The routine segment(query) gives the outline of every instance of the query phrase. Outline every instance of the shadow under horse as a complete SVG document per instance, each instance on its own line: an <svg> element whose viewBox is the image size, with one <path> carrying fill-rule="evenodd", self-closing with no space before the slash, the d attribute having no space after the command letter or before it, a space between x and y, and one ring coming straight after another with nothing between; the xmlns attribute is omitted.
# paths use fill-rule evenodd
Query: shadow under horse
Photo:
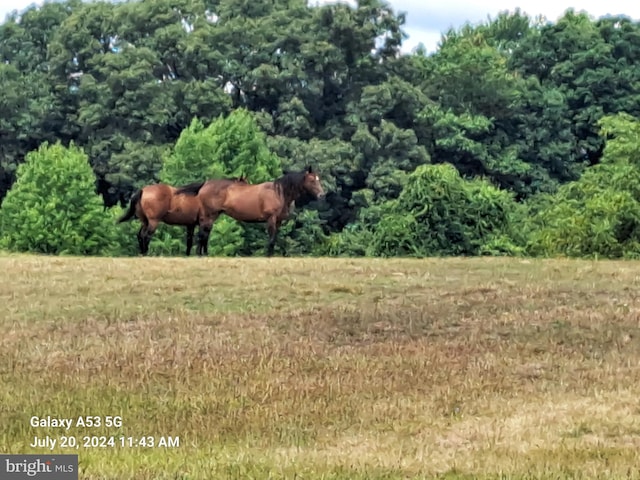
<svg viewBox="0 0 640 480"><path fill-rule="evenodd" d="M306 193L311 195L316 199L323 199L325 194L318 174L309 166L304 171L287 173L275 180L257 184L235 183L223 189L217 189L210 185L205 184L200 187L196 185L189 185L178 189L177 194L184 193L196 194L201 205L197 251L198 255L207 255L209 236L213 226L220 214L224 214L238 221L248 223L257 223L266 222L268 233L267 256L273 256L277 235L283 221L289 217L292 204Z"/></svg>
<svg viewBox="0 0 640 480"><path fill-rule="evenodd" d="M187 231L186 246L186 256L190 256L193 243L195 228L198 224L201 207L200 200L196 194L191 192L198 190L206 185L208 191L219 192L232 185L247 185L247 180L243 176L235 179L224 178L220 179L213 179L194 183L180 187L160 183L146 186L140 189L131 197L128 210L116 223L120 223L131 220L135 217L141 221L141 227L137 235L140 253L143 256L148 254L149 246L152 237L160 223L176 226L185 226Z"/></svg>

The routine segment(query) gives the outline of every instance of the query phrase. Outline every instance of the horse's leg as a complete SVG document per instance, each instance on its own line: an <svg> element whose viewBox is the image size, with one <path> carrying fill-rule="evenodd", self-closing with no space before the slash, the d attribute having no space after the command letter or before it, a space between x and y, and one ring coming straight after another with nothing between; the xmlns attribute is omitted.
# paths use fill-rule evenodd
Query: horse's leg
<svg viewBox="0 0 640 480"><path fill-rule="evenodd" d="M187 228L186 250L186 256L190 256L191 251L193 244L195 225L188 225Z"/></svg>
<svg viewBox="0 0 640 480"><path fill-rule="evenodd" d="M197 256L208 256L208 248L209 236L212 228L211 224L206 226L201 226L199 230L198 235Z"/></svg>
<svg viewBox="0 0 640 480"><path fill-rule="evenodd" d="M279 223L276 216L273 216L268 219L267 223L268 233L269 238L267 248L267 257L273 256L275 244L278 232L279 227Z"/></svg>
<svg viewBox="0 0 640 480"><path fill-rule="evenodd" d="M196 236L196 255L198 256L202 256L202 239L201 241L202 234L202 227L200 227Z"/></svg>
<svg viewBox="0 0 640 480"><path fill-rule="evenodd" d="M140 254L141 256L145 256L147 252L147 242L146 244L147 230L149 225L148 218L144 216L140 218L141 226L137 236L139 246Z"/></svg>
<svg viewBox="0 0 640 480"><path fill-rule="evenodd" d="M137 238L139 247L140 255L144 255L144 244L146 225L142 224L137 234Z"/></svg>
<svg viewBox="0 0 640 480"><path fill-rule="evenodd" d="M159 222L155 220L150 220L147 225L145 230L144 239L145 244L144 245L144 255L148 254L150 242L152 237L156 230Z"/></svg>
<svg viewBox="0 0 640 480"><path fill-rule="evenodd" d="M208 247L210 234L212 229L212 225L205 230L203 240L202 239L203 256L208 256Z"/></svg>
<svg viewBox="0 0 640 480"><path fill-rule="evenodd" d="M203 245L204 229L202 225L199 228L197 236L197 240L196 253L199 257L203 255Z"/></svg>
<svg viewBox="0 0 640 480"><path fill-rule="evenodd" d="M214 224L220 216L221 212L216 212L211 218L211 224L208 229L206 233L206 239L204 245L205 256L206 255L208 255L208 252L209 238Z"/></svg>
<svg viewBox="0 0 640 480"><path fill-rule="evenodd" d="M142 255L145 256L148 254L151 235L149 233L149 227L145 226L142 236Z"/></svg>
<svg viewBox="0 0 640 480"><path fill-rule="evenodd" d="M198 240L197 247L197 256L204 256L205 248L208 242L208 238L211 227L207 227L207 224L200 224L197 239Z"/></svg>
<svg viewBox="0 0 640 480"><path fill-rule="evenodd" d="M282 251L283 256L285 257L287 256L286 243L286 239L283 240L282 237L279 237L281 240L280 244ZM282 221L283 220L278 220L276 223L276 235L277 235L281 227Z"/></svg>
<svg viewBox="0 0 640 480"><path fill-rule="evenodd" d="M201 219L199 227L198 238L198 256L208 256L208 248L209 238L213 225L217 219L220 213L216 213L205 217Z"/></svg>

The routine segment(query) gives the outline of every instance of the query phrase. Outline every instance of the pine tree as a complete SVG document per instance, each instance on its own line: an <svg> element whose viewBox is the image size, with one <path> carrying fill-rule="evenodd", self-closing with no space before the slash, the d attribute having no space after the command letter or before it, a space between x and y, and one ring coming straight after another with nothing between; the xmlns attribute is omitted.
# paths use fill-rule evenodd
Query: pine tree
<svg viewBox="0 0 640 480"><path fill-rule="evenodd" d="M117 233L109 214L105 211L102 200L96 192L96 179L85 153L72 143L67 149L58 142L52 146L45 142L38 150L30 152L17 171L17 180L7 194L0 209L0 246L12 251L52 254L87 255L115 254L119 248Z"/></svg>

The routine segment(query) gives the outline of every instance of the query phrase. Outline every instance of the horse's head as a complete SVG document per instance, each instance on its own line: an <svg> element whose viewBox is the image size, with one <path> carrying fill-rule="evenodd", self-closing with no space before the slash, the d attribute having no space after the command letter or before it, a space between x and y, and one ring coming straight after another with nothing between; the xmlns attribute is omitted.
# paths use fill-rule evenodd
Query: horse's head
<svg viewBox="0 0 640 480"><path fill-rule="evenodd" d="M320 178L318 174L314 172L311 166L308 166L305 173L303 184L305 190L312 195L317 199L323 199L325 196L325 192L321 184Z"/></svg>

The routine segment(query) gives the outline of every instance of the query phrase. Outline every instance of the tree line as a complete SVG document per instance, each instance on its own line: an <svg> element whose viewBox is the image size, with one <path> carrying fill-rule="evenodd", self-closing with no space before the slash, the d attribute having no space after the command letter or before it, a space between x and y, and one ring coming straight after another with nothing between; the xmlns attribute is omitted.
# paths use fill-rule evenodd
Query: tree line
<svg viewBox="0 0 640 480"><path fill-rule="evenodd" d="M445 255L547 255L633 257L639 254L640 193L636 187L640 106L640 24L626 17L593 18L570 9L555 23L529 17L518 11L444 33L436 53L428 54L422 47L401 56L405 16L380 0L362 0L354 7L340 3L312 7L302 0L154 0L118 2L68 0L31 8L9 16L0 27L0 247L24 252L134 255L136 225L115 225L115 219L136 189L153 182L182 184L210 177L246 175L252 183L273 179L282 173L312 164L321 174L328 194L325 202L302 201L280 237L282 250L295 255L412 256ZM264 227L240 224L222 216L211 236L212 255L253 255L264 253ZM154 254L178 254L183 251L183 229L163 227L150 247Z"/></svg>

